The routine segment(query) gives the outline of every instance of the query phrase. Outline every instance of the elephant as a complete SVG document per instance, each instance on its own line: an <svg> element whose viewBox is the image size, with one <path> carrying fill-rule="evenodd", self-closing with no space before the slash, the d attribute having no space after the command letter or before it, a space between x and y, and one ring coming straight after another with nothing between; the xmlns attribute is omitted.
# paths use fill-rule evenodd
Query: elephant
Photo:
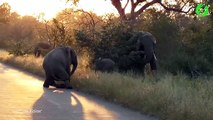
<svg viewBox="0 0 213 120"><path fill-rule="evenodd" d="M144 67L144 64L142 60L143 60L145 56L144 55L144 51L132 51L127 55L125 55L121 56L118 62L118 64L120 72L127 72L129 70L134 71L134 73L142 73L143 75L144 69L141 69L141 66Z"/></svg>
<svg viewBox="0 0 213 120"><path fill-rule="evenodd" d="M58 88L73 88L69 85L70 80L70 76L73 75L78 65L77 55L76 54L74 50L70 47L57 47L51 51L44 57L43 64L43 68L45 72L46 78L44 82L43 87L48 88L50 84L51 85L54 86ZM71 68L71 64L72 66L72 71Z"/></svg>
<svg viewBox="0 0 213 120"><path fill-rule="evenodd" d="M50 51L52 47L49 43L40 42L36 44L34 49L34 53L35 57L39 57L40 56L42 52L46 52Z"/></svg>
<svg viewBox="0 0 213 120"><path fill-rule="evenodd" d="M95 71L100 70L98 71L104 72L108 72L109 73L114 71L115 66L115 62L109 58L100 58L96 60L95 61Z"/></svg>
<svg viewBox="0 0 213 120"><path fill-rule="evenodd" d="M147 32L144 32L140 31L136 33L135 33L132 38L130 38L129 42L135 42L136 44L135 50L137 51L131 51L133 52L129 53L130 58L134 59L132 60L137 59L135 62L139 63L140 67L141 65L141 70L143 73L144 75L144 69L146 64L149 63L154 76L155 76L157 68L157 59L155 53L155 51L156 39L151 33ZM139 58L140 56L140 60L138 60L138 56Z"/></svg>

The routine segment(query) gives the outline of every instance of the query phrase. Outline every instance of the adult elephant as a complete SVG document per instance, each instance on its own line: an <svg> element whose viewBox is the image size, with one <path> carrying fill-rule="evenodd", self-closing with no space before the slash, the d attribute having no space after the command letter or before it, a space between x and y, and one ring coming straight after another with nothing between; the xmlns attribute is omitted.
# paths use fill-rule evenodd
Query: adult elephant
<svg viewBox="0 0 213 120"><path fill-rule="evenodd" d="M44 58L43 65L44 71L45 69L46 78L44 83L43 86L44 87L48 88L50 84L51 85L60 88L71 88L70 83L70 77L75 71L78 65L77 56L74 50L70 47L58 47L49 52ZM71 68L71 64L72 66L72 71Z"/></svg>
<svg viewBox="0 0 213 120"><path fill-rule="evenodd" d="M152 71L153 75L156 76L157 70L157 59L155 55L155 51L156 39L152 34L148 32L143 32L142 31L135 33L135 35L128 41L132 41L136 43L136 51L133 51L129 54L130 58L134 58L132 59L136 61L134 62L139 64L141 69L144 75L144 71L145 65L149 63Z"/></svg>
<svg viewBox="0 0 213 120"><path fill-rule="evenodd" d="M36 44L34 49L34 53L35 57L39 57L42 53L42 52L46 52L46 53L51 50L52 46L48 43L40 42Z"/></svg>
<svg viewBox="0 0 213 120"><path fill-rule="evenodd" d="M107 73L112 72L113 72L113 71L115 67L115 62L112 60L108 58L99 58L99 59L95 61L95 71L100 70L98 71L105 72L109 72Z"/></svg>

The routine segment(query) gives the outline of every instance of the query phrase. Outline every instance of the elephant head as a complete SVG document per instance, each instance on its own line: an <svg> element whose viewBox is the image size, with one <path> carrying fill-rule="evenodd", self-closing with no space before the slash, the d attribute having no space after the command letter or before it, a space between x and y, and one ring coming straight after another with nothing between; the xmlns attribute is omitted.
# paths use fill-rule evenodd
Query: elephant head
<svg viewBox="0 0 213 120"><path fill-rule="evenodd" d="M151 33L147 32L139 32L138 35L138 37L136 45L136 50L139 51L144 51L144 63L150 62L154 55L155 58L154 47L155 49L156 39Z"/></svg>
<svg viewBox="0 0 213 120"><path fill-rule="evenodd" d="M36 44L34 49L34 53L35 57L39 57L40 56L42 51L47 51L51 49L53 47L48 43L40 42Z"/></svg>

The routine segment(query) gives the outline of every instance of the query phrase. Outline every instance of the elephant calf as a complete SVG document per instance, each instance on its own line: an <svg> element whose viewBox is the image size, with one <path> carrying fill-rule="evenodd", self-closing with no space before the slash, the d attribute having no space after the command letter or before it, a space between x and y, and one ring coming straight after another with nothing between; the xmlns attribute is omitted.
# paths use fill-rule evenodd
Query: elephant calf
<svg viewBox="0 0 213 120"><path fill-rule="evenodd" d="M112 60L108 58L102 58L104 59L99 58L99 59L95 61L95 71L100 70L102 72L109 72L107 73L112 72L113 72L113 71L115 67L115 62Z"/></svg>
<svg viewBox="0 0 213 120"><path fill-rule="evenodd" d="M70 88L71 86L69 85L70 81L70 76L74 73L76 69L78 64L77 57L75 52L72 48L68 47L58 47L49 52L45 57L43 63L43 67L45 71L46 77L43 87L44 87L48 88L50 84L51 85L60 88ZM72 70L71 70L70 66L73 65Z"/></svg>

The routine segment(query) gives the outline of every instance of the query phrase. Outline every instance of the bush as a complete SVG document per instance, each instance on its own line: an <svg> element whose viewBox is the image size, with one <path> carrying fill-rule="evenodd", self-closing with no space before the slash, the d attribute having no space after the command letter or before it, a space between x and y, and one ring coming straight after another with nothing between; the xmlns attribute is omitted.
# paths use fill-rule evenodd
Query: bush
<svg viewBox="0 0 213 120"><path fill-rule="evenodd" d="M21 40L19 41L14 41L10 42L12 43L12 45L9 49L8 47L9 54L12 54L16 56L21 56L32 53L32 48L29 44L28 42L27 44L27 40Z"/></svg>

